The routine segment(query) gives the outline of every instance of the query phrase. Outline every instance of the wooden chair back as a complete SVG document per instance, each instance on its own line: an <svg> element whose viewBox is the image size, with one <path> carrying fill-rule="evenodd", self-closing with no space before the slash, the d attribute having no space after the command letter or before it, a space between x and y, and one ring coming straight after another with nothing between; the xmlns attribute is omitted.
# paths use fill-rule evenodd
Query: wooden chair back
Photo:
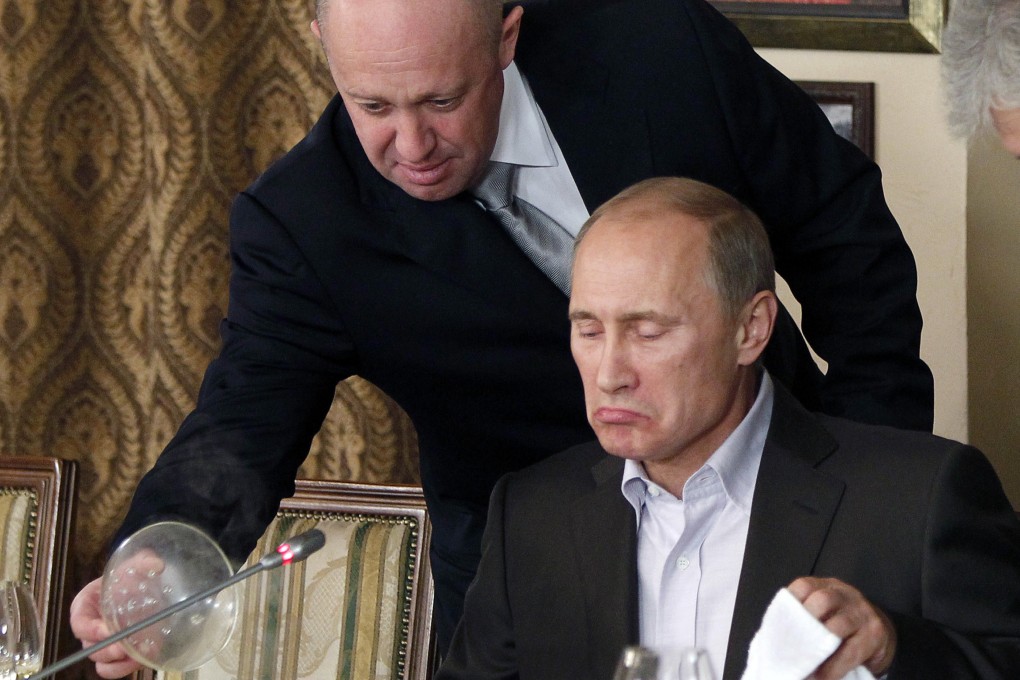
<svg viewBox="0 0 1020 680"><path fill-rule="evenodd" d="M60 630L64 624L65 584L70 535L74 514L74 499L77 467L73 461L41 456L0 456L0 580L19 581L30 585L38 608L44 645L44 665L54 661L58 658Z"/></svg>
<svg viewBox="0 0 1020 680"><path fill-rule="evenodd" d="M285 500L248 562L253 563L290 537L316 527L326 534L326 546L305 561L263 573L242 582L238 621L226 648L202 668L186 673L155 673L162 680L216 680L266 678L285 680L428 680L434 661L432 626L433 589L428 557L431 527L420 487L298 480L296 496Z"/></svg>

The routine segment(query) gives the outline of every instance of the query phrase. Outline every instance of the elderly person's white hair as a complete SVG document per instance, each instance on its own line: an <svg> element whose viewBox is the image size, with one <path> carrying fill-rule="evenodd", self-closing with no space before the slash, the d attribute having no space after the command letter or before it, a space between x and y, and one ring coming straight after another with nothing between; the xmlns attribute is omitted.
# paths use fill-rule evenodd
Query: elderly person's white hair
<svg viewBox="0 0 1020 680"><path fill-rule="evenodd" d="M970 137L981 128L991 127L990 108L1003 109L1020 109L1020 0L951 0L949 18L943 37L942 73L949 110L949 123L954 133L964 137Z"/></svg>

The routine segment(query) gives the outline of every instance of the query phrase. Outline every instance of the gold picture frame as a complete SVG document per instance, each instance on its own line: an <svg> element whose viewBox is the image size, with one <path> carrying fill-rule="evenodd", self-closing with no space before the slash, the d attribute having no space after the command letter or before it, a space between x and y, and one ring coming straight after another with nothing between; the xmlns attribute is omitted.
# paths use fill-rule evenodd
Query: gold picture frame
<svg viewBox="0 0 1020 680"><path fill-rule="evenodd" d="M754 46L759 47L938 53L941 47L941 39L946 13L944 0L709 0L712 4L737 25Z"/></svg>

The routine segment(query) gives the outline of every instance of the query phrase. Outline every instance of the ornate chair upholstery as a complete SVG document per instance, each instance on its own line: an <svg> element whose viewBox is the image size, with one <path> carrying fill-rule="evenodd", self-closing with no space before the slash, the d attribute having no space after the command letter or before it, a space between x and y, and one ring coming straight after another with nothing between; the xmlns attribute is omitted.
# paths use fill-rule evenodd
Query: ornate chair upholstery
<svg viewBox="0 0 1020 680"><path fill-rule="evenodd" d="M70 533L73 520L76 468L75 462L48 457L23 456L0 456L0 580L22 581L31 587L38 608L44 644L44 663L48 664L57 658L59 649L59 632L63 624L65 575Z"/></svg>
<svg viewBox="0 0 1020 680"><path fill-rule="evenodd" d="M240 613L233 635L224 650L198 670L185 673L158 673L155 677L170 680L328 679L333 680L427 680L433 663L432 614L432 582L427 553L431 529L420 487L298 480L295 497L285 500L249 560L250 565L289 537L316 527L326 534L326 546L304 561L254 576L241 583Z"/></svg>

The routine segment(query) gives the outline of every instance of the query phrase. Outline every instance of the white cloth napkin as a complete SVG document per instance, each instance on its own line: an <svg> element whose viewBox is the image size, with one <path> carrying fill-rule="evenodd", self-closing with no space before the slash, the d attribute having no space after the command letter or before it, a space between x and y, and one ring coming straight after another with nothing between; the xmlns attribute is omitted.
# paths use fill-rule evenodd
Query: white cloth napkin
<svg viewBox="0 0 1020 680"><path fill-rule="evenodd" d="M747 667L741 680L804 680L839 647L841 640L805 609L789 590L784 588L779 590L765 613L761 627L750 644ZM844 680L875 680L873 675L862 665L845 676Z"/></svg>

